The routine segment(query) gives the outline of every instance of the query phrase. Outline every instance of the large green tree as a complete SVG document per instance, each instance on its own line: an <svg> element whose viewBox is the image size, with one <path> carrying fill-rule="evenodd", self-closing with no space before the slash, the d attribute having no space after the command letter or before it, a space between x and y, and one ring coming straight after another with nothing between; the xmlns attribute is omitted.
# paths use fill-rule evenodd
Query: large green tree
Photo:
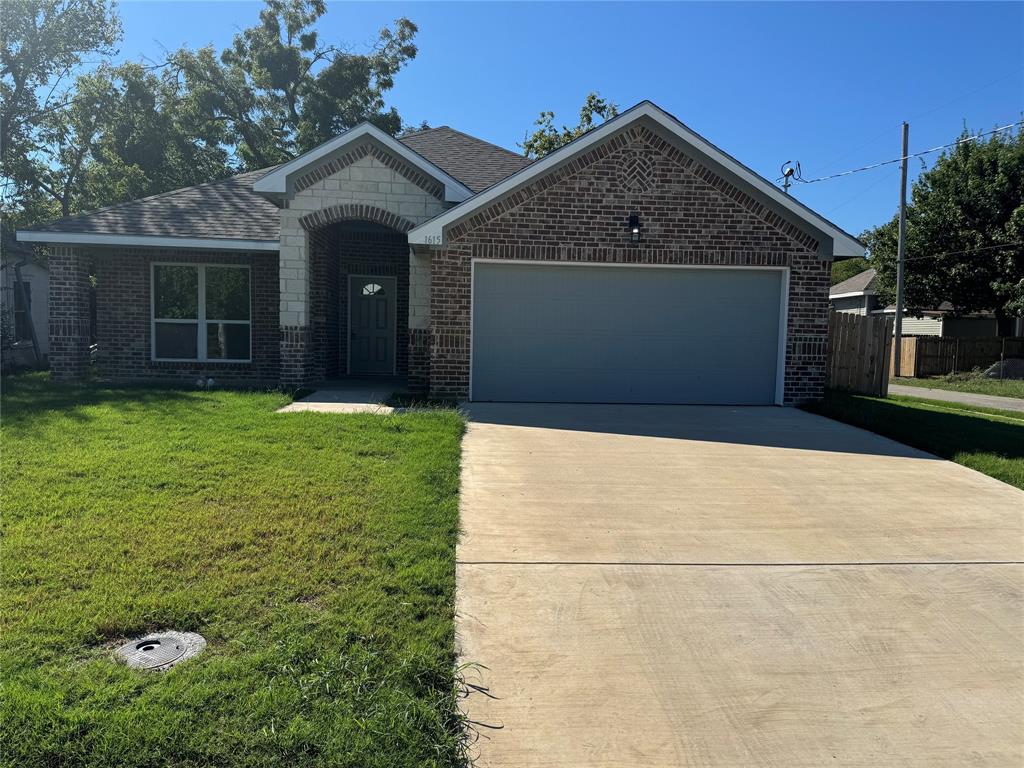
<svg viewBox="0 0 1024 768"><path fill-rule="evenodd" d="M40 153L41 143L60 139L60 123L74 102L76 79L89 60L111 56L122 33L111 0L4 0L0 5L0 163L2 167L0 199L6 224L11 215L20 213L30 219L43 218L54 211L69 210L69 195L62 185L53 187L52 158ZM73 151L66 156L75 167L66 174L74 182L80 163Z"/></svg>
<svg viewBox="0 0 1024 768"><path fill-rule="evenodd" d="M1001 317L1024 314L1024 131L997 132L990 137L973 139L966 131L958 144L940 156L932 168L922 173L913 186L907 217L905 285L905 302L911 310L938 306L949 301L957 312L994 311ZM861 236L869 247L872 265L879 271L881 296L891 302L895 294L898 220L894 215L893 219Z"/></svg>
<svg viewBox="0 0 1024 768"><path fill-rule="evenodd" d="M831 270L831 285L836 285L872 267L871 263L866 259L857 257L849 259L837 260L833 263Z"/></svg>
<svg viewBox="0 0 1024 768"><path fill-rule="evenodd" d="M193 98L195 107L211 120L221 122L234 139L234 146L242 168L253 169L279 163L314 147L366 119L391 134L399 133L403 123L394 108L386 108L384 98L399 70L416 55L416 26L406 18L397 19L393 28L382 29L370 51L361 54L322 40L314 25L327 9L323 0L267 0L258 24L239 33L230 46L218 56L210 46L196 51L182 49L170 56L170 67Z"/></svg>
<svg viewBox="0 0 1024 768"><path fill-rule="evenodd" d="M525 156L535 158L541 157L581 136L601 122L615 117L618 113L617 105L600 97L595 91L587 95L579 114L579 122L574 127L562 126L561 130L554 126L555 114L551 111L542 112L534 124L536 129L526 137L521 145Z"/></svg>
<svg viewBox="0 0 1024 768"><path fill-rule="evenodd" d="M0 69L3 228L6 240L14 228L126 200L221 178L236 171L272 165L313 147L366 118L393 134L402 128L398 113L384 106L384 96L401 67L415 55L415 26L403 18L381 33L369 52L359 53L321 42L314 25L326 10L322 0L268 0L257 25L241 31L228 49L217 55L212 48L179 50L157 64L112 63L121 27L111 0L3 0L0 4Z"/></svg>

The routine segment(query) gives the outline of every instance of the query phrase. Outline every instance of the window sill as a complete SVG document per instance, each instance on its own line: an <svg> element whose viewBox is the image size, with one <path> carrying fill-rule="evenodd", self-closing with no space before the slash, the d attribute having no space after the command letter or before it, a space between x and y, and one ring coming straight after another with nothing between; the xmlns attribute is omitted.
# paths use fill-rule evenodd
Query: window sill
<svg viewBox="0 0 1024 768"><path fill-rule="evenodd" d="M179 364L183 363L187 364L200 365L252 365L252 359L233 359L229 360L221 359L211 359L203 360L192 358L193 359L155 358L151 358L150 362L156 364Z"/></svg>

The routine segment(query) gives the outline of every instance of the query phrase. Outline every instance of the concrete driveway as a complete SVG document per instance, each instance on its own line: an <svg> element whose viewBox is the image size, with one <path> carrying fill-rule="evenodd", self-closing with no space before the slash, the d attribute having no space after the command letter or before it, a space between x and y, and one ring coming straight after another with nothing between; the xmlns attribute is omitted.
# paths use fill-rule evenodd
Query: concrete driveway
<svg viewBox="0 0 1024 768"><path fill-rule="evenodd" d="M464 703L480 737L474 748L479 766L814 766L1021 766L1024 749L1024 493L978 473L859 430L792 409L767 408L474 404L463 453L462 538L458 553L458 634L469 682L480 687Z"/></svg>

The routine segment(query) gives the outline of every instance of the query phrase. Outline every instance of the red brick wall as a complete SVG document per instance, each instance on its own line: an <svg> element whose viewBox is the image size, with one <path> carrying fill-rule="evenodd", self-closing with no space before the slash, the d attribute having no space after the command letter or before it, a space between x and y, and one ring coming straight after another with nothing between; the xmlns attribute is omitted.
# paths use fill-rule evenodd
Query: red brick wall
<svg viewBox="0 0 1024 768"><path fill-rule="evenodd" d="M53 377L58 380L70 380L82 378L86 374L89 362L90 324L90 260L73 248L61 246L51 246L48 260L49 282L48 305L49 318L48 329L48 360Z"/></svg>
<svg viewBox="0 0 1024 768"><path fill-rule="evenodd" d="M98 366L100 375L115 380L178 380L192 382L201 376L214 378L216 382L274 385L278 382L280 368L279 297L278 259L276 253L244 255L233 252L119 249L91 254L95 265L97 305ZM250 265L251 315L251 363L210 363L155 362L151 360L151 264L155 262L246 264Z"/></svg>
<svg viewBox="0 0 1024 768"><path fill-rule="evenodd" d="M315 379L333 379L345 372L339 356L341 327L339 286L340 282L339 247L338 238L334 229L326 226L309 232L310 276L309 290L310 296L311 330L314 348Z"/></svg>
<svg viewBox="0 0 1024 768"><path fill-rule="evenodd" d="M635 126L448 230L446 247L435 252L432 263L430 390L434 396L464 397L468 394L471 258L489 258L655 264L790 266L789 309L784 402L790 404L821 397L824 381L830 261L817 258L817 241L643 126ZM629 243L628 216L635 211L641 219L642 243Z"/></svg>

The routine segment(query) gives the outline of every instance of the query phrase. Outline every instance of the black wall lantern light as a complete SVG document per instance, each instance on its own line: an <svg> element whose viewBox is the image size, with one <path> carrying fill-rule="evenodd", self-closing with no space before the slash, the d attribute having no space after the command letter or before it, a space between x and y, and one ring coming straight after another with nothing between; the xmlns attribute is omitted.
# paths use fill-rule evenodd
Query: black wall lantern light
<svg viewBox="0 0 1024 768"><path fill-rule="evenodd" d="M636 243L640 242L641 238L640 221L638 213L630 213L628 221L628 225L630 232L630 240L632 243Z"/></svg>

